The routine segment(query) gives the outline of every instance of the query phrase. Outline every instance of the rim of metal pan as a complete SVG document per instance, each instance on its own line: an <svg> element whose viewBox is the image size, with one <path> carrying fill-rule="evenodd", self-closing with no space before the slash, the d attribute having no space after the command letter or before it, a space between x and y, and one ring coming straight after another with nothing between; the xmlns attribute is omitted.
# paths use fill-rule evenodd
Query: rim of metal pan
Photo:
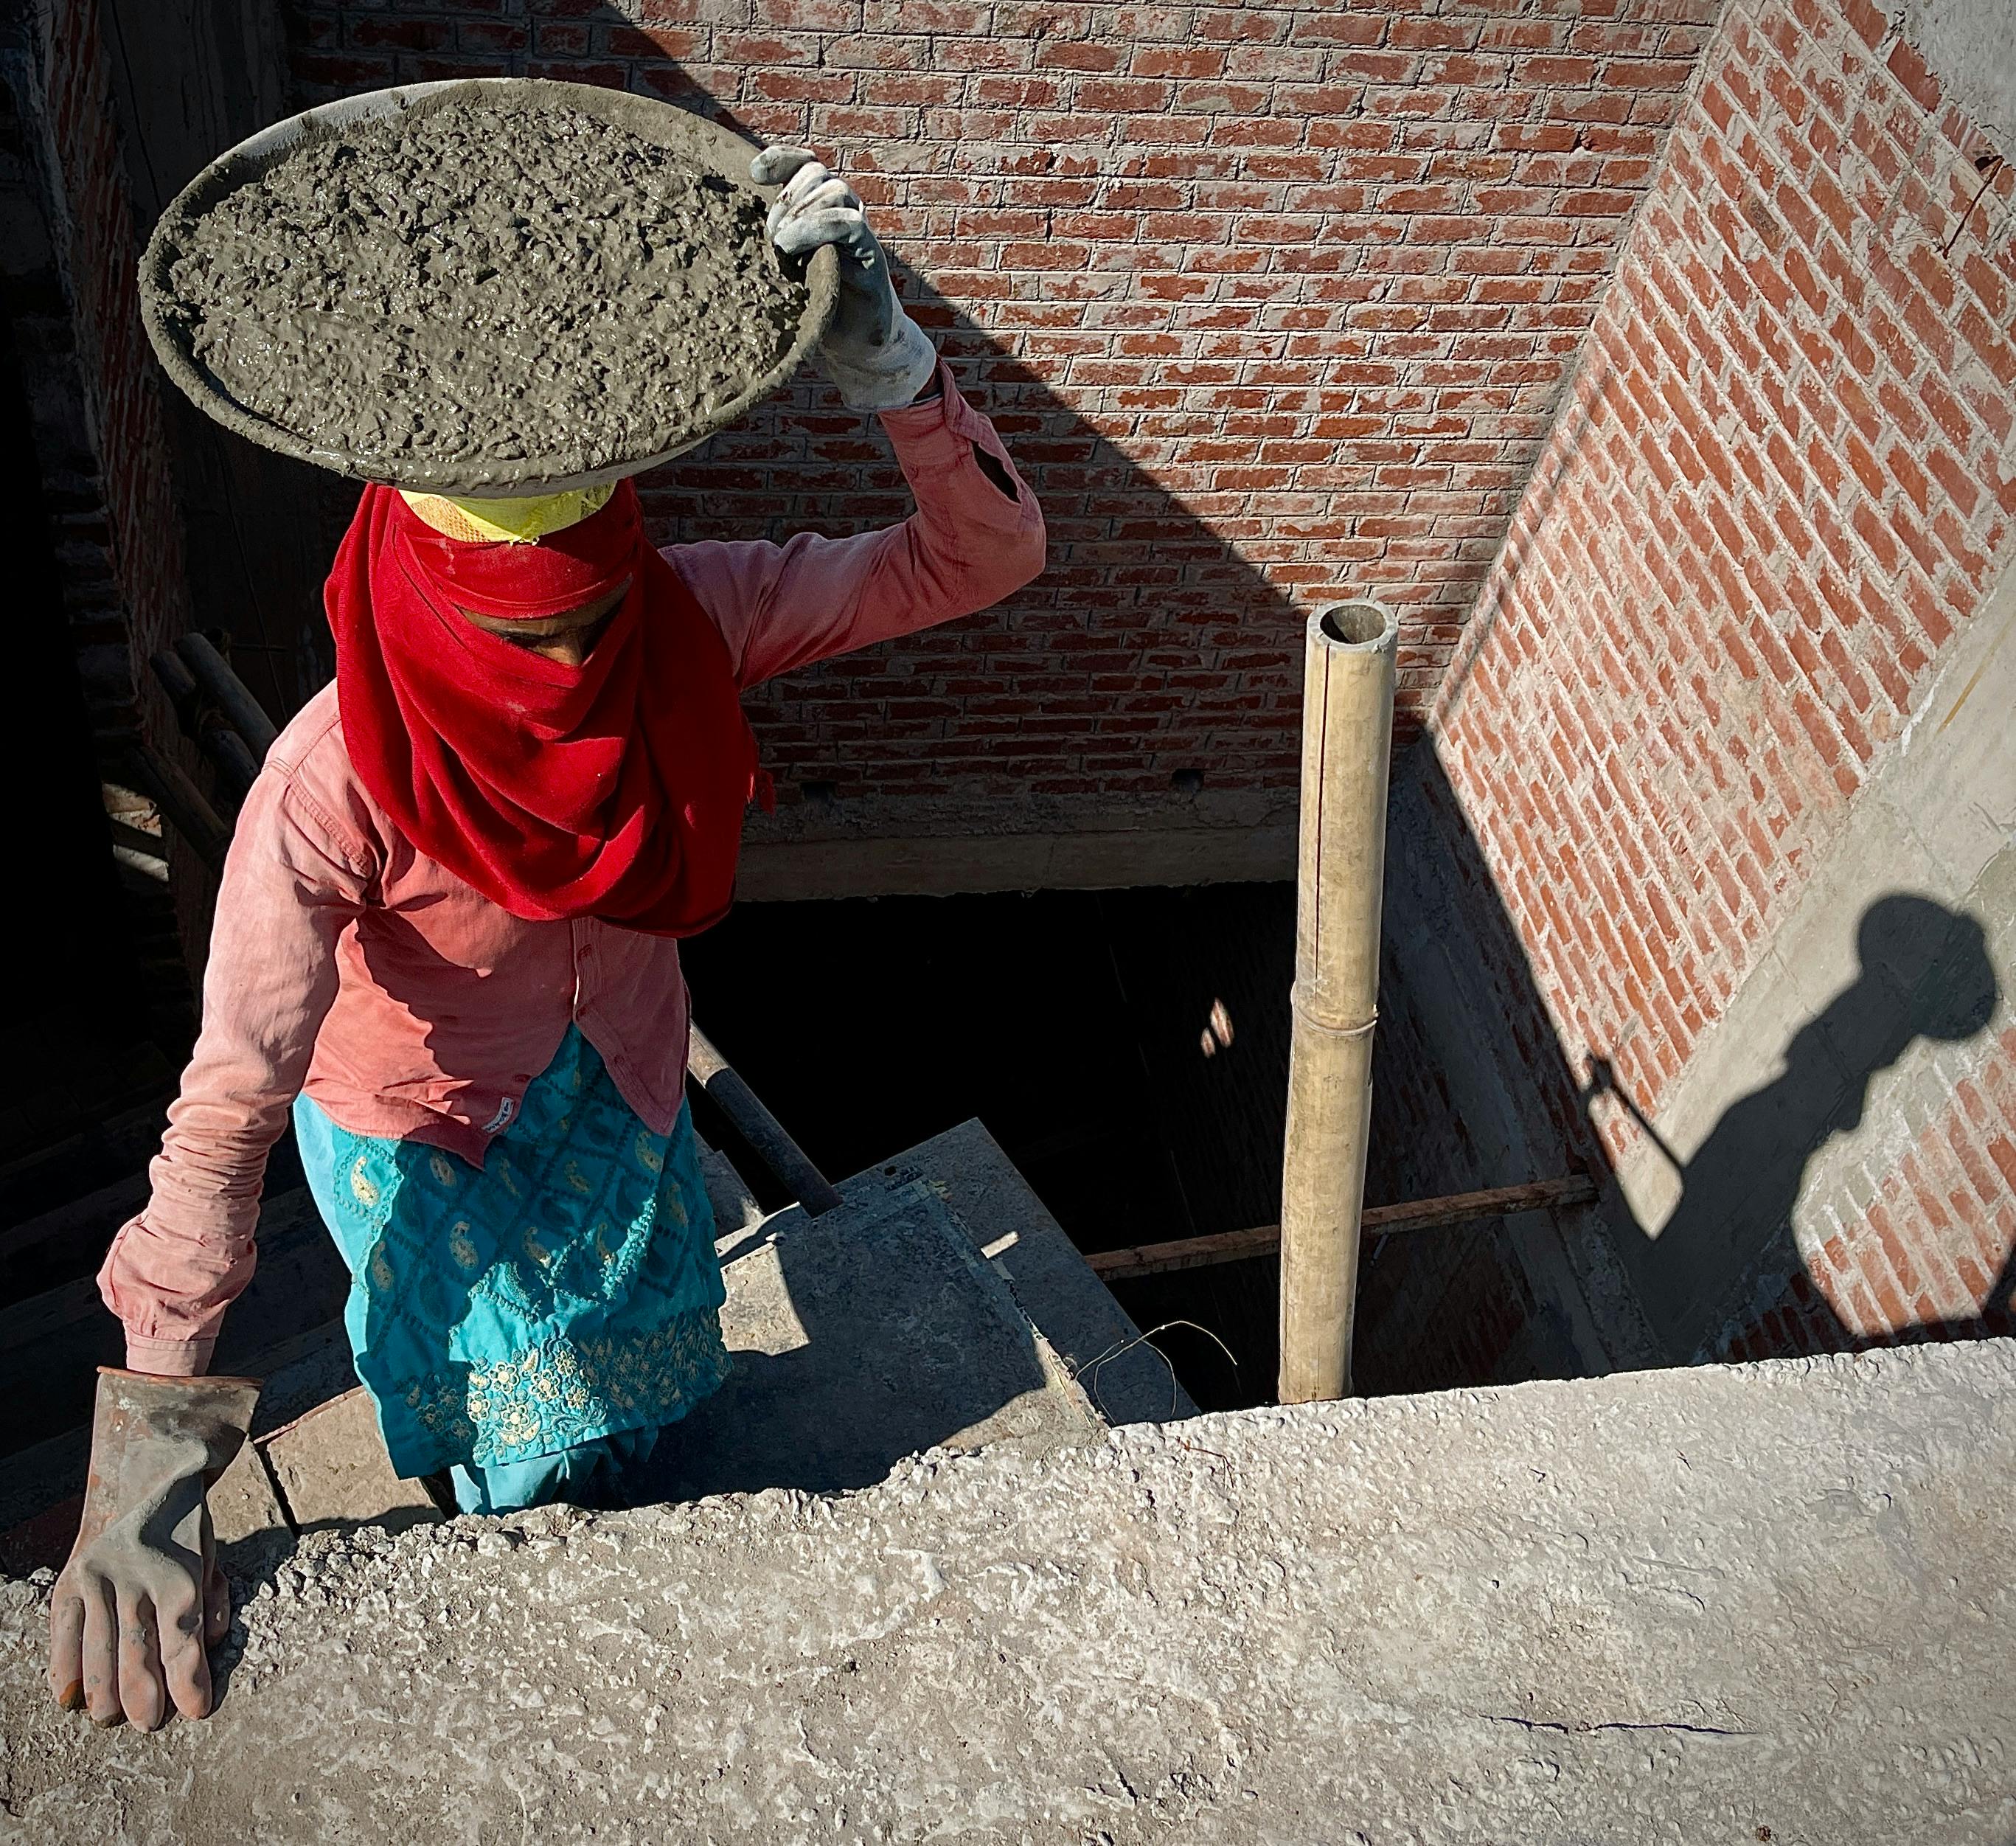
<svg viewBox="0 0 2016 1846"><path fill-rule="evenodd" d="M165 312L173 297L167 272L193 224L225 196L257 178L302 141L363 121L426 108L508 86L519 100L581 110L682 153L764 200L775 199L778 188L758 186L749 178L749 160L761 145L689 110L653 99L590 85L535 78L468 78L404 85L358 94L288 117L243 140L207 164L162 212L140 263L139 292L142 323L159 359L177 386L216 422L265 448L358 480L470 498L518 497L607 484L646 471L690 449L737 420L794 373L822 337L833 310L838 286L838 254L829 247L816 251L805 275L810 296L791 346L741 394L684 431L671 446L625 456L591 471L564 471L553 458L502 462L413 459L388 474L386 461L328 447L243 407L194 355L184 332Z"/></svg>

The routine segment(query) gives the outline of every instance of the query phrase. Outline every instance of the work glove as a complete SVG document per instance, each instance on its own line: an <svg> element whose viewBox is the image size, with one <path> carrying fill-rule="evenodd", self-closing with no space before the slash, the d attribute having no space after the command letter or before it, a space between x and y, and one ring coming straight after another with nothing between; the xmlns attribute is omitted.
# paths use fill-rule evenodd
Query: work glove
<svg viewBox="0 0 2016 1846"><path fill-rule="evenodd" d="M758 186L783 187L768 213L767 231L778 249L788 256L808 258L822 244L835 245L840 261L839 300L817 356L849 408L882 411L909 405L934 375L938 358L929 339L909 316L895 296L887 257L867 224L861 201L851 188L805 148L779 146L763 150L751 161L751 178Z"/></svg>
<svg viewBox="0 0 2016 1846"><path fill-rule="evenodd" d="M56 1700L67 1709L85 1708L94 1722L106 1726L125 1718L149 1731L164 1722L170 1702L187 1719L208 1716L213 1700L207 1650L222 1639L229 1624L229 1589L218 1566L207 1494L247 1440L260 1386L238 1378L171 1378L103 1367L99 1370L85 1503L77 1541L52 1594L49 1677Z"/></svg>

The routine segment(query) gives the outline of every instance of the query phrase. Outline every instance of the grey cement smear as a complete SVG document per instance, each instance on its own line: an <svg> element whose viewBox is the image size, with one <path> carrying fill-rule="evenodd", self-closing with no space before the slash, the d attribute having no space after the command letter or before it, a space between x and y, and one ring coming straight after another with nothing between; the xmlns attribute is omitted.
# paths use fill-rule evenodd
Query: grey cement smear
<svg viewBox="0 0 2016 1846"><path fill-rule="evenodd" d="M45 1681L47 1577L0 1585L0 1843L189 1846L666 1842L1261 1843L1271 1846L2006 1846L2016 1835L2016 1591L2008 1520L2016 1499L2016 1344L2007 1340L1240 1413L1124 1428L1062 1453L927 1454L866 1491L832 1498L779 1491L595 1516L561 1509L407 1531L317 1533L239 1578L223 1705L207 1723L103 1732L52 1705Z"/></svg>
<svg viewBox="0 0 2016 1846"><path fill-rule="evenodd" d="M401 464L451 463L479 478L508 478L512 465L536 458L542 475L578 475L677 447L778 363L793 343L808 298L804 284L783 274L765 232L762 199L693 160L584 110L491 93L352 123L309 137L176 232L164 315L187 340L194 358L239 406L385 479L400 479Z"/></svg>

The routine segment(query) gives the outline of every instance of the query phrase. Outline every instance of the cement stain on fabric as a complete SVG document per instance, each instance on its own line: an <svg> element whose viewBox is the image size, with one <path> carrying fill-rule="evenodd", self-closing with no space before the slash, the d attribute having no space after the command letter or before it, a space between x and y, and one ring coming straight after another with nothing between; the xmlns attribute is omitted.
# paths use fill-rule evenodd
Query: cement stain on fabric
<svg viewBox="0 0 2016 1846"><path fill-rule="evenodd" d="M779 269L758 195L621 127L572 108L458 101L432 110L360 121L302 142L193 222L169 270L172 305L196 359L242 407L396 481L402 460L467 463L477 475L506 481L512 465L535 457L550 473L584 473L668 448L773 366L792 343L807 290Z"/></svg>

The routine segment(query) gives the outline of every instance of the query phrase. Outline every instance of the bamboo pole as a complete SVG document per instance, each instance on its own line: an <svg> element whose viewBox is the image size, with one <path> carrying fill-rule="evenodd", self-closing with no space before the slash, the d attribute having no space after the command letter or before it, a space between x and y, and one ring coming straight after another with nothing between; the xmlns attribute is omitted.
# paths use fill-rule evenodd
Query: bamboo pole
<svg viewBox="0 0 2016 1846"><path fill-rule="evenodd" d="M1312 617L1306 633L1298 871L1298 936L1281 1218L1280 1400L1286 1404L1341 1397L1350 1390L1350 1351L1369 1125L1397 624L1377 604L1357 600Z"/></svg>
<svg viewBox="0 0 2016 1846"><path fill-rule="evenodd" d="M165 820L179 831L189 846L213 873L221 873L232 837L232 827L221 819L193 781L179 766L143 741L130 746L128 770L139 791L152 799Z"/></svg>
<svg viewBox="0 0 2016 1846"><path fill-rule="evenodd" d="M257 766L261 764L278 735L277 729L256 698L241 681L214 642L201 633L189 633L178 638L175 648L198 683L216 701L232 728L239 734Z"/></svg>

